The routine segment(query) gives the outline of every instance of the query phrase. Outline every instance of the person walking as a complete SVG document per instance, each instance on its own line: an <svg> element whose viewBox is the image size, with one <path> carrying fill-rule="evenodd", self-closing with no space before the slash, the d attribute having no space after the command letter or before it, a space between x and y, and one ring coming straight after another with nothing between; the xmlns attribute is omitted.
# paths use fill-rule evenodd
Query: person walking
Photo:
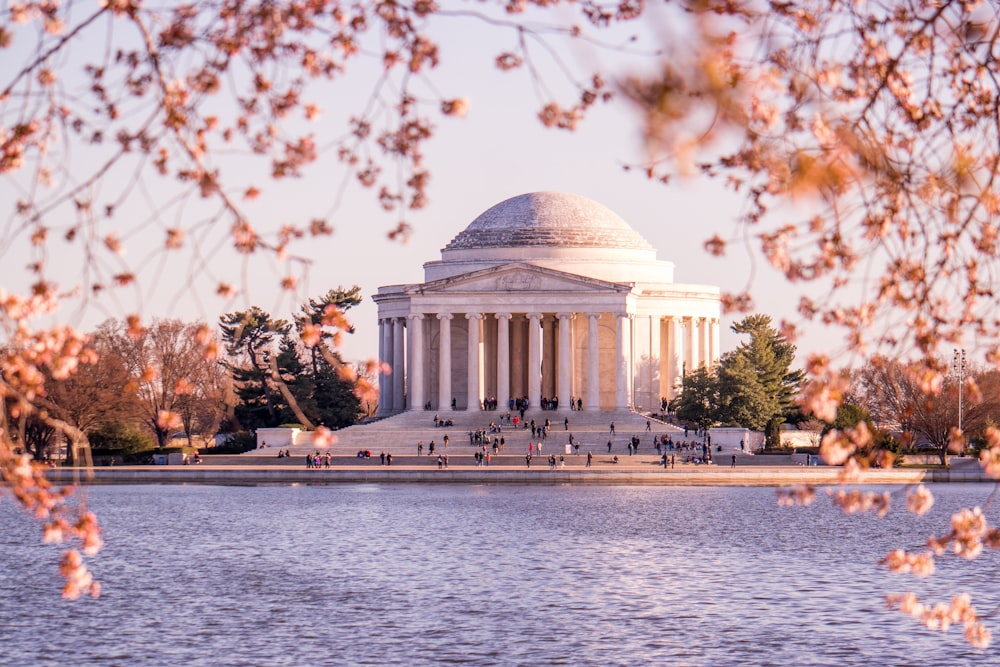
<svg viewBox="0 0 1000 667"><path fill-rule="evenodd" d="M591 467L593 456L592 452L588 451L586 463L587 468Z"/></svg>
<svg viewBox="0 0 1000 667"><path fill-rule="evenodd" d="M564 419L564 430L567 431L568 431L569 420L568 417Z"/></svg>
<svg viewBox="0 0 1000 667"><path fill-rule="evenodd" d="M731 462L731 468L735 468L736 466L736 456L734 455L732 455Z"/></svg>
<svg viewBox="0 0 1000 667"><path fill-rule="evenodd" d="M529 452L525 457L526 467L530 468L532 456Z"/></svg>
<svg viewBox="0 0 1000 667"><path fill-rule="evenodd" d="M614 422L611 422L610 425L610 434L613 435L615 434L615 426Z"/></svg>
<svg viewBox="0 0 1000 667"><path fill-rule="evenodd" d="M611 453L612 447L612 440L608 439L610 440L607 443L607 449L608 453Z"/></svg>
<svg viewBox="0 0 1000 667"><path fill-rule="evenodd" d="M423 446L423 441L419 441L417 447L417 452L418 456L422 456Z"/></svg>

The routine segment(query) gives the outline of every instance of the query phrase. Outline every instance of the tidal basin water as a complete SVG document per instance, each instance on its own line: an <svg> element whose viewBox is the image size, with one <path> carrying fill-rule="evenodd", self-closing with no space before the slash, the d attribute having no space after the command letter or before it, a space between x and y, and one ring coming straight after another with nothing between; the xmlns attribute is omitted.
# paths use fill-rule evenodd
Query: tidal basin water
<svg viewBox="0 0 1000 667"><path fill-rule="evenodd" d="M942 558L935 577L923 581L878 570L876 561L893 547L918 548L928 533L946 533L951 509L983 503L993 488L985 485L935 485L936 505L929 515L917 518L896 510L887 519L843 515L821 496L811 508L779 508L772 488L426 485L402 484L322 486L114 486L90 488L87 498L104 525L106 547L91 566L105 587L101 599L64 602L58 597L57 549L39 544L38 529L5 499L0 504L0 665L166 665L193 666L418 665L990 665L1000 663L1000 619L991 619L996 647L982 651L967 647L958 628L942 635L884 608L884 594L912 589L935 600L948 600L953 592L970 591L981 614L1000 606L997 555L989 553L972 562Z"/></svg>

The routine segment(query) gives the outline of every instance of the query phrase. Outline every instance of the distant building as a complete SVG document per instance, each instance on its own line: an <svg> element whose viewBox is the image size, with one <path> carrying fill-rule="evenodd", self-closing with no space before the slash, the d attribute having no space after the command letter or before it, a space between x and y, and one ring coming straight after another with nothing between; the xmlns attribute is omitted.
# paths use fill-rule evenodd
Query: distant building
<svg viewBox="0 0 1000 667"><path fill-rule="evenodd" d="M424 283L381 287L373 298L378 306L380 344L379 357L391 371L380 375L380 416L426 408L437 411L481 409L484 399L496 399L498 410L506 411L512 399L524 398L535 409L545 400L557 400L557 410L569 411L571 397L587 410L659 409L661 397L673 398L685 370L715 363L719 358L720 290L715 286L675 284L673 263L656 259L656 250L618 215L595 201L573 194L539 192L515 196L486 210L441 250L441 259L424 264Z"/></svg>

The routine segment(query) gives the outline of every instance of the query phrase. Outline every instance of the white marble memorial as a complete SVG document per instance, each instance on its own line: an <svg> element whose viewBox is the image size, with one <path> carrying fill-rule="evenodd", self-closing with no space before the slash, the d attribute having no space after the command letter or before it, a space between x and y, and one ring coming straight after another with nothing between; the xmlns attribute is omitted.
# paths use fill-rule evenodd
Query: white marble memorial
<svg viewBox="0 0 1000 667"><path fill-rule="evenodd" d="M515 196L485 211L441 250L441 259L424 264L424 283L380 287L376 296L380 330L380 357L388 370L380 376L380 416L411 410L481 410L485 399L497 399L497 410L506 411L514 398L526 399L534 409L544 400L558 399L558 410L570 411L570 397L586 410L658 410L661 398L675 397L684 372L719 360L720 290L715 286L675 284L673 263L656 259L656 250L620 217L596 201L572 194L539 192Z"/></svg>

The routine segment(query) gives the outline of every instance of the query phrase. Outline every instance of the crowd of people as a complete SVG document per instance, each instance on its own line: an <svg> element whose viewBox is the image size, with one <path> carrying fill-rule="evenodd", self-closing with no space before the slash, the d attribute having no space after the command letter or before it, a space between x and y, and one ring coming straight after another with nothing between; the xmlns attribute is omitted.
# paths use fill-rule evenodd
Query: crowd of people
<svg viewBox="0 0 1000 667"><path fill-rule="evenodd" d="M474 462L477 467L487 467L506 451L507 439L521 432L530 433L524 456L527 468L538 457L545 456L549 469L565 468L567 455L581 455L581 442L570 430L569 416L563 416L563 439L556 444L555 452L547 451L543 453L553 428L552 420L544 415L524 418L525 399L512 399L510 405L513 410L495 416L484 426L466 431ZM691 432L686 428L682 439L680 431L658 434L652 432L652 420L646 420L643 438L635 433L623 441L616 433L616 423L610 422L608 429L607 454L614 457L606 461L619 464L622 443L628 456L639 455L645 438L645 447L653 446L663 467L672 468L679 462L686 464L711 463L712 453L710 435L696 432L694 438L689 438ZM417 456L435 457L439 469L447 468L450 434L445 433L442 439L444 452L438 451L436 441L432 439L426 447L423 439L416 444ZM317 453L306 455L306 468L331 468L332 453ZM378 458L381 466L392 466L393 454L383 450L377 457L369 450L360 450L357 455L362 458ZM434 427L453 425L452 421L434 414ZM594 453L583 447L588 468L594 464ZM278 450L278 458L291 456L289 450ZM523 436L516 436L512 442L520 449Z"/></svg>

